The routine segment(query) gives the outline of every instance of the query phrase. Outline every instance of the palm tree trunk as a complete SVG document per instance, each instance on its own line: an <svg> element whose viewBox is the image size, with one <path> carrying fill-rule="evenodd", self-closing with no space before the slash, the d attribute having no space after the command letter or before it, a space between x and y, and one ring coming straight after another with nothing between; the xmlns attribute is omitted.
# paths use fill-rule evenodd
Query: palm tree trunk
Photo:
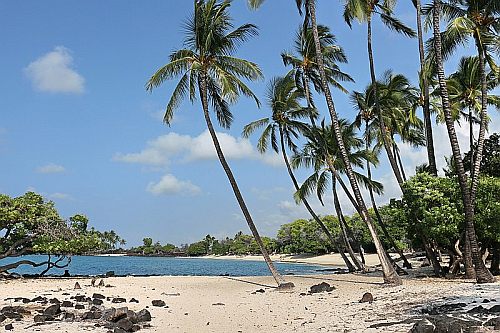
<svg viewBox="0 0 500 333"><path fill-rule="evenodd" d="M437 171L434 147L432 126L430 109L429 88L427 77L425 73L425 58L423 40L423 36L421 18L421 4L420 0L415 0L416 4L417 20L417 29L419 53L421 78L422 79L424 103L423 104L423 113L425 130L426 140L426 148L430 173L437 177Z"/></svg>
<svg viewBox="0 0 500 333"><path fill-rule="evenodd" d="M207 94L207 87L206 78L202 75L199 82L200 96L202 103L205 120L220 162L226 174L232 188L237 201L240 207L254 238L258 245L266 263L273 277L280 288L290 288L294 286L291 282L286 282L277 270L271 260L259 234L248 209L231 170L225 158L218 139L209 114Z"/></svg>
<svg viewBox="0 0 500 333"><path fill-rule="evenodd" d="M403 267L410 269L412 268L411 264L408 261L403 252L396 244L393 238L391 237L381 216L376 203L373 190L371 187L368 187L370 199L378 222L385 236L394 248L398 253L403 261ZM365 145L365 149L368 150L370 149L371 139L369 129L369 121L367 118L365 121L365 139L366 137ZM367 174L369 181L372 181L371 166L370 162L367 159L366 163L367 169Z"/></svg>
<svg viewBox="0 0 500 333"><path fill-rule="evenodd" d="M465 277L469 279L475 279L476 277L472 256L471 247L467 230L466 228L464 235L464 243L463 260L465 271Z"/></svg>
<svg viewBox="0 0 500 333"><path fill-rule="evenodd" d="M309 80L306 74L302 73L302 78L304 89L304 91L306 95L307 106L310 110L314 105L314 102L313 104L311 93L310 94ZM313 127L317 127L316 126L314 117L311 113L310 118L311 124Z"/></svg>
<svg viewBox="0 0 500 333"><path fill-rule="evenodd" d="M498 243L494 243L492 246L492 259L490 269L491 272L496 275L500 274L500 247Z"/></svg>
<svg viewBox="0 0 500 333"><path fill-rule="evenodd" d="M349 241L349 238L346 229L345 225L345 221L337 193L336 188L336 182L332 172L332 185L333 199L334 205L336 212L343 237L349 255L356 266L360 271L365 271L365 266L359 260L356 256Z"/></svg>
<svg viewBox="0 0 500 333"><path fill-rule="evenodd" d="M479 72L481 79L481 101L480 124L477 145L476 155L474 160L473 169L471 169L471 176L472 180L471 189L471 200L474 206L476 192L479 182L480 169L483 152L486 128L488 120L487 111L487 84L485 66L485 56L483 48L478 36L475 36L476 44L478 50L479 68ZM471 158L474 156L471 149Z"/></svg>
<svg viewBox="0 0 500 333"><path fill-rule="evenodd" d="M316 17L315 0L306 0L306 5L309 10L309 14L311 22L317 57L318 66L324 93L330 116L332 121L332 125L342 158L344 162L347 176L351 184L352 189L361 212L362 219L366 223L372 237L381 263L385 283L395 285L401 285L402 281L391 264L386 254L382 244L377 234L377 232L369 215L351 165L348 157L348 153L346 149L343 141L338 119L325 72L323 59L321 56L321 47L318 32Z"/></svg>
<svg viewBox="0 0 500 333"><path fill-rule="evenodd" d="M306 198L301 199L308 211L313 218L318 224L327 237L334 248L338 251L345 263L349 271L350 272L354 272L356 269L346 256L343 249L339 247L339 246L335 239L326 226L317 215L312 208ZM283 158L287 168L288 172L296 191L298 191L300 187L293 172L286 153L284 142L284 135L281 126L279 128L281 149Z"/></svg>
<svg viewBox="0 0 500 333"><path fill-rule="evenodd" d="M486 283L493 282L496 280L486 267L482 259L477 241L474 224L474 208L472 200L471 192L468 187L467 176L465 172L463 162L451 112L444 70L442 54L442 46L440 30L440 0L433 0L434 4L433 18L434 47L436 56L437 70L443 109L445 121L454 158L457 170L457 174L462 194L465 214L465 227L470 243L472 257L476 275L476 279L478 283Z"/></svg>
<svg viewBox="0 0 500 333"><path fill-rule="evenodd" d="M368 29L367 35L367 39L369 62L370 72L372 87L374 94L374 98L376 111L379 119L379 124L381 132L383 144L392 169L398 183L401 187L404 181L393 153L389 141L388 135L379 101L378 90L376 79L373 56L372 43L372 38L371 19L369 18L367 23Z"/></svg>
<svg viewBox="0 0 500 333"><path fill-rule="evenodd" d="M396 156L398 164L399 164L402 177L405 183L407 180L406 175L404 169L404 165L403 165L401 157L399 153L399 150L396 143L395 142L393 143L394 155Z"/></svg>

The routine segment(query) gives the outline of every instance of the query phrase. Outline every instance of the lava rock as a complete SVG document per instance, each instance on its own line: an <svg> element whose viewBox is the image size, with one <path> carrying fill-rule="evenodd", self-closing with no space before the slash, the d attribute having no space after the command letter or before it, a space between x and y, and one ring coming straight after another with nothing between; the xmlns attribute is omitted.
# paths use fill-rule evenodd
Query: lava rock
<svg viewBox="0 0 500 333"><path fill-rule="evenodd" d="M409 333L434 333L435 325L427 319L422 319L417 322L414 325L410 330Z"/></svg>
<svg viewBox="0 0 500 333"><path fill-rule="evenodd" d="M496 304L498 305L495 305L489 309L488 310L489 313L500 313L500 305Z"/></svg>
<svg viewBox="0 0 500 333"><path fill-rule="evenodd" d="M75 309L80 310L85 309L85 306L82 304L76 304L75 307Z"/></svg>
<svg viewBox="0 0 500 333"><path fill-rule="evenodd" d="M103 300L101 299L95 298L92 300L92 304L97 305L101 305L103 304Z"/></svg>
<svg viewBox="0 0 500 333"><path fill-rule="evenodd" d="M263 289L259 289L254 292L258 293L265 293L265 290Z"/></svg>
<svg viewBox="0 0 500 333"><path fill-rule="evenodd" d="M82 289L79 283L77 282L76 281L74 288L75 290Z"/></svg>
<svg viewBox="0 0 500 333"><path fill-rule="evenodd" d="M166 303L162 300L153 300L152 303L153 306L158 307L162 307L166 305Z"/></svg>
<svg viewBox="0 0 500 333"><path fill-rule="evenodd" d="M133 298L131 298L129 302L130 303L139 303L139 301L137 299Z"/></svg>
<svg viewBox="0 0 500 333"><path fill-rule="evenodd" d="M113 298L111 302L114 303L122 303L126 302L126 299L125 298L117 297L115 298Z"/></svg>
<svg viewBox="0 0 500 333"><path fill-rule="evenodd" d="M134 311L130 310L129 309L127 313L127 317L133 324L137 324L138 323L138 319L137 315Z"/></svg>
<svg viewBox="0 0 500 333"><path fill-rule="evenodd" d="M61 307L72 307L74 306L73 302L69 301L63 301L61 305Z"/></svg>
<svg viewBox="0 0 500 333"><path fill-rule="evenodd" d="M70 312L65 312L64 315L63 319L66 321L74 321L75 319L75 314Z"/></svg>
<svg viewBox="0 0 500 333"><path fill-rule="evenodd" d="M55 316L61 313L60 305L59 304L55 304L46 308L43 312L44 315L53 316Z"/></svg>
<svg viewBox="0 0 500 333"><path fill-rule="evenodd" d="M0 314L0 323L1 323L8 318L2 314Z"/></svg>
<svg viewBox="0 0 500 333"><path fill-rule="evenodd" d="M96 319L94 315L94 312L88 311L84 313L83 313L81 318L83 319L81 320L91 320Z"/></svg>
<svg viewBox="0 0 500 333"><path fill-rule="evenodd" d="M94 299L100 299L102 300L106 298L104 295L98 293L94 293L92 297Z"/></svg>
<svg viewBox="0 0 500 333"><path fill-rule="evenodd" d="M54 317L53 316L45 315L35 315L34 318L34 322L37 323L43 323L47 321L54 321Z"/></svg>
<svg viewBox="0 0 500 333"><path fill-rule="evenodd" d="M104 281L105 280L101 279L98 285L98 287L104 287L105 285Z"/></svg>
<svg viewBox="0 0 500 333"><path fill-rule="evenodd" d="M148 322L152 320L150 312L146 309L144 309L137 312L137 318L138 322Z"/></svg>
<svg viewBox="0 0 500 333"><path fill-rule="evenodd" d="M371 293L367 292L365 293L364 293L360 301L358 302L360 303L369 302L367 303L372 303L374 300L373 295Z"/></svg>
<svg viewBox="0 0 500 333"><path fill-rule="evenodd" d="M5 330L9 330L9 331L14 329L13 325L12 324L8 324L4 326Z"/></svg>
<svg viewBox="0 0 500 333"><path fill-rule="evenodd" d="M85 301L86 297L85 295L77 295L73 297L71 297L71 298L78 302L82 302Z"/></svg>
<svg viewBox="0 0 500 333"><path fill-rule="evenodd" d="M113 271L110 271L106 272L105 276L108 277L113 277L115 276L115 272Z"/></svg>
<svg viewBox="0 0 500 333"><path fill-rule="evenodd" d="M328 283L324 282L321 283L316 285L311 286L310 288L310 292L311 294L315 293L326 292L330 292L334 290L335 288L334 286L330 286Z"/></svg>
<svg viewBox="0 0 500 333"><path fill-rule="evenodd" d="M53 298L49 300L49 303L54 304L61 304L61 303L57 298Z"/></svg>
<svg viewBox="0 0 500 333"><path fill-rule="evenodd" d="M47 300L46 298L41 296L38 296L34 298L30 301L33 302L46 302Z"/></svg>
<svg viewBox="0 0 500 333"><path fill-rule="evenodd" d="M129 331L132 329L133 325L133 323L127 318L122 318L115 323L116 327L120 328L128 332Z"/></svg>

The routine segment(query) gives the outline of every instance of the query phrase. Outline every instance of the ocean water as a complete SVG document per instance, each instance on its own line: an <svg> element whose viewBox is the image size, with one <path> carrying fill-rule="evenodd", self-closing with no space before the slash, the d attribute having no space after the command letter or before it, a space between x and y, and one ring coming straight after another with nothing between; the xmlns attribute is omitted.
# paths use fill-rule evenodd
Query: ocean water
<svg viewBox="0 0 500 333"><path fill-rule="evenodd" d="M262 261L257 261L222 259L191 258L159 257L103 256L73 256L70 265L63 269L51 269L47 275L62 275L67 268L71 275L102 275L109 271L114 271L116 275L158 275L181 276L217 276L221 275L238 276L266 276L270 274L266 264ZM331 267L317 265L288 263L275 263L279 272L285 275L290 274L299 275L322 274L331 271ZM37 262L45 261L47 256L35 255L30 255L19 258L9 258L0 260L0 266L22 259ZM34 268L30 266L23 265L12 271L21 274L35 274L41 272L45 267Z"/></svg>

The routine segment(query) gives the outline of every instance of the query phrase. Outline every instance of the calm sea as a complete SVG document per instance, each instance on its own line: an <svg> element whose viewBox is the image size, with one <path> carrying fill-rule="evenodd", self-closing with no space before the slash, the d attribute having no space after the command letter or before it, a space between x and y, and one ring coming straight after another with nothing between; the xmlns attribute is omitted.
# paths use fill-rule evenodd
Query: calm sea
<svg viewBox="0 0 500 333"><path fill-rule="evenodd" d="M153 257L101 256L74 256L71 263L67 268L72 275L102 275L109 271L114 271L116 275L159 275L182 276L217 276L221 275L238 276L266 276L270 274L266 264L261 261L256 261L221 259L189 258ZM333 267L328 267L316 265L288 263L275 263L280 273L297 275L318 274L326 273ZM44 267L34 269L30 266L21 266L17 269L12 271L21 274L33 274L41 272ZM46 256L29 255L20 258L39 262L45 260ZM19 258L7 258L0 261L0 266L12 262L19 260ZM52 275L60 275L64 274L64 269L53 269L47 274Z"/></svg>

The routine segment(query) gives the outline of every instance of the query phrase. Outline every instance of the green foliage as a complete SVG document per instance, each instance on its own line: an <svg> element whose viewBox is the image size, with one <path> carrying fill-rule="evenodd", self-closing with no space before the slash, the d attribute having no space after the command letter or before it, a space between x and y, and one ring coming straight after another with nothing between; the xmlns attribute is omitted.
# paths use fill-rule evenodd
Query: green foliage
<svg viewBox="0 0 500 333"><path fill-rule="evenodd" d="M450 178L436 177L426 173L419 173L405 183L403 189L403 208L406 213L406 219L413 222L408 224L410 237L413 239L420 239L422 235L434 240L438 241L441 246L446 247L451 247L456 240L460 237L460 233L459 229L464 220L464 216L460 198L460 194L456 182Z"/></svg>
<svg viewBox="0 0 500 333"><path fill-rule="evenodd" d="M500 178L488 177L481 177L476 198L476 211L475 216L477 236L480 241L487 246L490 246L500 242Z"/></svg>
<svg viewBox="0 0 500 333"><path fill-rule="evenodd" d="M481 161L480 170L481 173L489 176L496 177L500 177L500 133L492 133L490 137L484 140L483 156ZM466 171L470 171L470 166L471 150L465 154L464 159L464 166ZM477 151L477 143L474 148L474 151Z"/></svg>
<svg viewBox="0 0 500 333"><path fill-rule="evenodd" d="M308 253L321 254L328 253L331 249L324 233L316 222L312 220L300 219L281 226L277 234L277 239L278 249L283 253ZM333 223L328 223L329 225L331 227ZM331 233L336 233L333 229Z"/></svg>

